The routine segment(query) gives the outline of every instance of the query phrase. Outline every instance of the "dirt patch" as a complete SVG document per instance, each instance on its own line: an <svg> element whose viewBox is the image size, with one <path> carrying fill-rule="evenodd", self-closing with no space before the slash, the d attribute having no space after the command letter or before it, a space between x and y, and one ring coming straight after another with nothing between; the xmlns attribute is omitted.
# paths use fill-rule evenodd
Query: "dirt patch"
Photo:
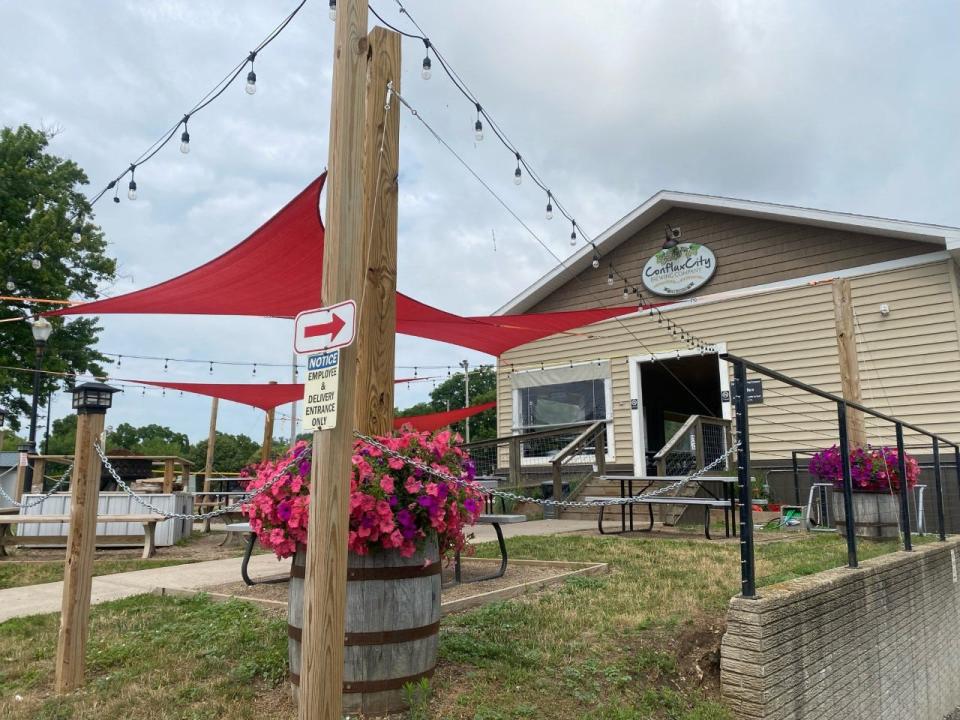
<svg viewBox="0 0 960 720"><path fill-rule="evenodd" d="M532 583L545 582L576 570L590 564L557 564L516 561L510 563L505 574L499 578L484 580L478 579L495 573L499 568L499 560L467 558L462 560L461 583L455 584L453 564L443 568L442 577L441 602L445 604ZM243 581L204 587L203 591L237 597L287 603L288 587L286 583L246 585Z"/></svg>

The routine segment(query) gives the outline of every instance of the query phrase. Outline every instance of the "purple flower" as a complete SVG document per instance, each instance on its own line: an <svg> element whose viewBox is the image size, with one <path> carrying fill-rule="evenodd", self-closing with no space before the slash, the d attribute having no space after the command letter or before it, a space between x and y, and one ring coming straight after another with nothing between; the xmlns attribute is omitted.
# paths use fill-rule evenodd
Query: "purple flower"
<svg viewBox="0 0 960 720"><path fill-rule="evenodd" d="M285 522L289 520L292 514L292 505L289 501L285 500L277 504L277 516L280 520Z"/></svg>
<svg viewBox="0 0 960 720"><path fill-rule="evenodd" d="M412 512L405 508L397 513L396 516L397 521L402 528L413 528L415 525L415 518Z"/></svg>

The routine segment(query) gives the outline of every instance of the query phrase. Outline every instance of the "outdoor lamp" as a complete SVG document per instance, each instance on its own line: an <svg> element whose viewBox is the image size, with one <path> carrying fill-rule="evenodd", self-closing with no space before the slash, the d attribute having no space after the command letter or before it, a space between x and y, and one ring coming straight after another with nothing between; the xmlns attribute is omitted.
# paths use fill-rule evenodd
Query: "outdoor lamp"
<svg viewBox="0 0 960 720"><path fill-rule="evenodd" d="M667 223L664 230L665 240L662 247L664 249L670 249L676 247L679 243L682 234L680 228L675 228L668 224Z"/></svg>
<svg viewBox="0 0 960 720"><path fill-rule="evenodd" d="M112 404L112 394L119 390L101 382L86 382L75 387L72 391L72 406L78 413L97 414L104 414Z"/></svg>
<svg viewBox="0 0 960 720"><path fill-rule="evenodd" d="M34 339L38 347L42 347L45 346L52 332L52 324L44 318L41 317L31 323L31 328Z"/></svg>

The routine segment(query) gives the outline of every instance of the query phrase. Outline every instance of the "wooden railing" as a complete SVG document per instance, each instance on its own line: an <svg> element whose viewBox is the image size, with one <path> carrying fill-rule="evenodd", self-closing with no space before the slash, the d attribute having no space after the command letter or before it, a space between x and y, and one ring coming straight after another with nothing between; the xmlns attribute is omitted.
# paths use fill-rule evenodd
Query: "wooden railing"
<svg viewBox="0 0 960 720"><path fill-rule="evenodd" d="M684 423L654 456L658 476L684 475L701 469L721 455L731 446L731 420L698 415L692 415Z"/></svg>

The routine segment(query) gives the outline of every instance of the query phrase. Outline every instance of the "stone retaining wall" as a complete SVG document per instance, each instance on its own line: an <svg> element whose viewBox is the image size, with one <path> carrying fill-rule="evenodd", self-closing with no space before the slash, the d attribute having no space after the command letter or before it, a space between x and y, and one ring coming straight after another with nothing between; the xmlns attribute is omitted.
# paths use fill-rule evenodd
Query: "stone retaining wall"
<svg viewBox="0 0 960 720"><path fill-rule="evenodd" d="M752 720L838 718L845 720L941 720L960 705L960 539L916 547L912 553L900 552L863 562L858 570L837 569L761 589L758 599L732 598L721 650L721 685L723 696L739 718Z"/></svg>

